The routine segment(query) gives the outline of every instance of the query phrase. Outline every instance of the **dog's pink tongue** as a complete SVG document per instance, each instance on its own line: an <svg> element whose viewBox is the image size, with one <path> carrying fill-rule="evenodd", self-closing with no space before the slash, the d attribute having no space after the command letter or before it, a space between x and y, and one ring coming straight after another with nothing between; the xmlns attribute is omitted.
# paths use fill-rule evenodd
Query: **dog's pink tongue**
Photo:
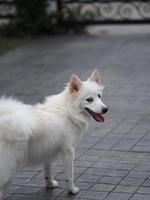
<svg viewBox="0 0 150 200"><path fill-rule="evenodd" d="M94 119L98 122L104 122L104 119L102 115L98 113L93 113L92 115Z"/></svg>

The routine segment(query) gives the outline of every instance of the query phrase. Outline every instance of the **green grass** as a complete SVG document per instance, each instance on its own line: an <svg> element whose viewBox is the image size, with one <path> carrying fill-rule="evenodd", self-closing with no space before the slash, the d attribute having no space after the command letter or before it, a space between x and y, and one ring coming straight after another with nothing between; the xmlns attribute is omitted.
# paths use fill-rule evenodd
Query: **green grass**
<svg viewBox="0 0 150 200"><path fill-rule="evenodd" d="M28 42L30 42L28 41L32 39L27 38L23 38L19 37L21 38L13 37L0 37L0 54L3 54L10 50L20 46Z"/></svg>

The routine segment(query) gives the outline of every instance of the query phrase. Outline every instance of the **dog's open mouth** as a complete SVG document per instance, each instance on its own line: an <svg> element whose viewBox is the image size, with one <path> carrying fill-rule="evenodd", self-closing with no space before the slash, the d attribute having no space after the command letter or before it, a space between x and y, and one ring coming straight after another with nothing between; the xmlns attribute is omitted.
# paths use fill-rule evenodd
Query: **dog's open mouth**
<svg viewBox="0 0 150 200"><path fill-rule="evenodd" d="M90 108L85 108L92 117L98 122L104 122L104 118L100 113L96 113L89 109Z"/></svg>

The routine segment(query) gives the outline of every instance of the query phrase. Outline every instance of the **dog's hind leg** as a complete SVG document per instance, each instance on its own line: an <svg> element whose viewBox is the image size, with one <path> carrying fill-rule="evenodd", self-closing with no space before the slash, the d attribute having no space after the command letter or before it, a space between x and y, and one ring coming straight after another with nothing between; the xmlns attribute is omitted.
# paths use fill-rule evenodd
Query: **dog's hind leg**
<svg viewBox="0 0 150 200"><path fill-rule="evenodd" d="M53 188L57 188L59 185L57 181L52 178L52 168L50 163L45 163L44 168L44 172L46 184L46 188L48 189Z"/></svg>
<svg viewBox="0 0 150 200"><path fill-rule="evenodd" d="M69 149L64 150L63 154L64 160L65 173L66 173L68 184L68 193L73 194L77 194L79 192L79 188L74 186L74 168L73 164L74 160L74 149L73 149L67 148Z"/></svg>

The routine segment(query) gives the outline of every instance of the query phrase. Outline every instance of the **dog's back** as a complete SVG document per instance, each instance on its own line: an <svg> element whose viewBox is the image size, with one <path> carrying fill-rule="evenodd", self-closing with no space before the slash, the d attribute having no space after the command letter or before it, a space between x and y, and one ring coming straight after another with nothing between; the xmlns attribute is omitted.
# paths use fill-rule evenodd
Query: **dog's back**
<svg viewBox="0 0 150 200"><path fill-rule="evenodd" d="M32 106L24 104L21 102L11 98L7 98L3 97L0 100L0 141L3 142L11 140L9 141L13 142L18 141L22 141L27 140L30 134L30 127L34 126L33 125L33 121L31 113L33 109Z"/></svg>

